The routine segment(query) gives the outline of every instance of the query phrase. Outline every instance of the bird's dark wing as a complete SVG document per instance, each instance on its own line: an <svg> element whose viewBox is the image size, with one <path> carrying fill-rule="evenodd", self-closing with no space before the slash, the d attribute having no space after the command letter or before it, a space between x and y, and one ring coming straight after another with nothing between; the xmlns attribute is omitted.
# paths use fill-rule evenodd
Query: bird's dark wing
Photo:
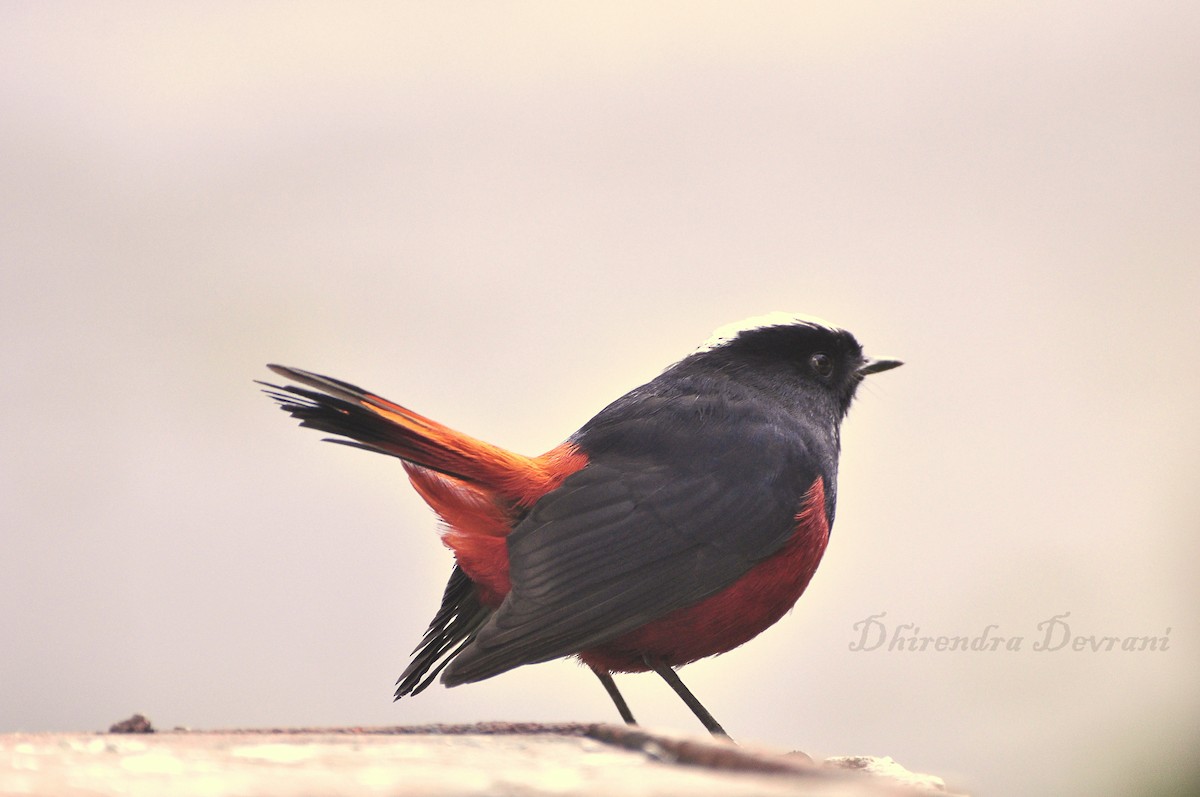
<svg viewBox="0 0 1200 797"><path fill-rule="evenodd" d="M512 591L474 639L452 662L442 678L448 685L484 679L517 666L561 657L605 642L682 607L696 603L733 583L756 563L780 549L793 531L803 494L819 474L815 460L795 431L768 417L751 415L734 424L704 424L658 420L652 429L631 427L624 439L643 441L631 450L611 448L597 452L589 464L539 501L508 538ZM645 446L647 433L660 438Z"/></svg>

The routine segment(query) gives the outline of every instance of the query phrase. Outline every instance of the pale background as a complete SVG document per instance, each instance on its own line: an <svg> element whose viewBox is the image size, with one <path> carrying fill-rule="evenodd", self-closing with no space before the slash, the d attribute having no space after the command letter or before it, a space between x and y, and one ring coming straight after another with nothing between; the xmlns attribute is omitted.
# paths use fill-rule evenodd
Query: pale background
<svg viewBox="0 0 1200 797"><path fill-rule="evenodd" d="M281 414L251 383L274 360L352 380L475 435L529 454L552 447L615 396L651 377L728 321L776 309L816 314L854 330L870 353L905 358L906 367L871 379L845 426L839 518L824 565L793 614L741 651L684 669L685 678L735 737L816 754L885 754L978 793L1133 794L1142 780L1171 779L1200 740L1196 586L1200 420L1200 4L1143 2L591 4L3 3L0 30L0 525L0 730L96 730L140 710L166 728L525 720L614 721L617 716L591 675L564 661L393 704L389 691L436 605L450 561L396 462L326 445ZM1019 653L852 653L853 624L880 611L929 633L1025 635ZM1170 635L1165 653L1033 653L1038 623L1067 610L1075 634ZM700 726L654 676L618 679L645 724L698 731Z"/></svg>

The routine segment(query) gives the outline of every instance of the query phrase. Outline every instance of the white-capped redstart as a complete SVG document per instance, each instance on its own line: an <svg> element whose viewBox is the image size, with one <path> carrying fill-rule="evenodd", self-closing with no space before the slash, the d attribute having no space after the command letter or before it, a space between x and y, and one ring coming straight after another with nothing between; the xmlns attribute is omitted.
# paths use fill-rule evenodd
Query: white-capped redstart
<svg viewBox="0 0 1200 797"><path fill-rule="evenodd" d="M822 558L834 520L841 423L864 376L900 366L899 361L867 359L852 333L817 321L776 313L720 330L708 344L609 405L560 445L538 457L523 456L470 437L353 385L298 369L270 365L272 371L307 387L266 385L268 394L303 425L341 436L332 441L398 457L417 491L442 520L442 539L456 559L437 613L399 680L395 698L420 693L439 675L446 686L479 681L523 665L574 655L597 675L626 723L635 721L611 674L654 670L670 684L712 734L724 735L723 729L680 680L673 668L738 647L780 619L803 593Z"/></svg>

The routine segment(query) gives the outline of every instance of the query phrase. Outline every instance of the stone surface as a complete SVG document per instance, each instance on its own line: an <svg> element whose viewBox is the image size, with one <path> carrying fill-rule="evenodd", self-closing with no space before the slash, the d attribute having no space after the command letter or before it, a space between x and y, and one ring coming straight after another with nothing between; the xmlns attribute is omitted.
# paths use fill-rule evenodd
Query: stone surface
<svg viewBox="0 0 1200 797"><path fill-rule="evenodd" d="M861 772L870 776L882 777L925 792L945 793L946 787L943 778L931 775L911 772L889 757L851 756L830 757L824 761L823 766Z"/></svg>
<svg viewBox="0 0 1200 797"><path fill-rule="evenodd" d="M0 734L0 795L193 797L220 795L451 795L623 795L675 795L867 797L920 794L888 777L865 777L866 764L852 768L816 766L806 760L700 738L654 733L618 726L489 725L362 729L358 728L204 732L184 731L134 734Z"/></svg>

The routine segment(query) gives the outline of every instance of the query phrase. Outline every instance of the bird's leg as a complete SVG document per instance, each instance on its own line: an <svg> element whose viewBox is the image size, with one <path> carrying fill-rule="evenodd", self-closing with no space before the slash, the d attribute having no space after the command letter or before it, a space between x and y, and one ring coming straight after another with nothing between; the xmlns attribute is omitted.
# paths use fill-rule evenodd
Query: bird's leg
<svg viewBox="0 0 1200 797"><path fill-rule="evenodd" d="M696 697L684 684L676 672L664 663L645 654L643 658L646 664L656 672L666 681L713 736L719 737L730 738L728 734Z"/></svg>
<svg viewBox="0 0 1200 797"><path fill-rule="evenodd" d="M626 702L617 687L610 673L606 671L597 669L593 669L593 671L599 679L615 705L624 722L629 725L638 725L632 714Z"/></svg>

